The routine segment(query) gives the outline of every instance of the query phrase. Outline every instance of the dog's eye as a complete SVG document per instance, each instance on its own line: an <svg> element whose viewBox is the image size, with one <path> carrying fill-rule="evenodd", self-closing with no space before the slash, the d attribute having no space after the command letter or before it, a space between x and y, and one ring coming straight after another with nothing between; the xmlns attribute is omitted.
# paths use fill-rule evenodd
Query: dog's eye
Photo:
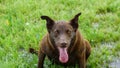
<svg viewBox="0 0 120 68"><path fill-rule="evenodd" d="M59 30L55 30L55 34L59 34Z"/></svg>
<svg viewBox="0 0 120 68"><path fill-rule="evenodd" d="M66 30L67 33L70 34L71 34L71 31L70 30Z"/></svg>

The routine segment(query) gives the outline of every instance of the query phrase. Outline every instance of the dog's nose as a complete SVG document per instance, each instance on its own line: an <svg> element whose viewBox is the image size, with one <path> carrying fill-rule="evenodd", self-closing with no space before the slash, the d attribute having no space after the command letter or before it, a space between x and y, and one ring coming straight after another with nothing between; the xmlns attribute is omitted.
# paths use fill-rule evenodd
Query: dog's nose
<svg viewBox="0 0 120 68"><path fill-rule="evenodd" d="M65 48L67 44L68 43L64 42L62 44L61 42L61 47L64 48Z"/></svg>

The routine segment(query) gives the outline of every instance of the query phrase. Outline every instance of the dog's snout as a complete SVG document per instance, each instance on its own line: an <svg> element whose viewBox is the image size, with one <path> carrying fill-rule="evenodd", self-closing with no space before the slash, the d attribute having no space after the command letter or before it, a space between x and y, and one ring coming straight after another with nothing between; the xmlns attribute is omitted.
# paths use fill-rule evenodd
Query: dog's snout
<svg viewBox="0 0 120 68"><path fill-rule="evenodd" d="M63 43L61 43L61 45L66 46L68 44L65 42Z"/></svg>
<svg viewBox="0 0 120 68"><path fill-rule="evenodd" d="M64 42L62 44L61 42L61 47L64 48L65 48L67 44L68 43Z"/></svg>

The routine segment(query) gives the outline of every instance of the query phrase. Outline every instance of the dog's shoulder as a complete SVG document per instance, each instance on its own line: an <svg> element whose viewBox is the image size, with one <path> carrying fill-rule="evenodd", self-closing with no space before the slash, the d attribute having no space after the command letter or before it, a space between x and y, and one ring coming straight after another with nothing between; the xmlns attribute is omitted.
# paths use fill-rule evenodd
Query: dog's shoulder
<svg viewBox="0 0 120 68"><path fill-rule="evenodd" d="M41 50L46 51L47 49L47 51L54 48L53 47L53 46L50 40L49 33L47 33L42 39L40 43L40 49L43 49Z"/></svg>

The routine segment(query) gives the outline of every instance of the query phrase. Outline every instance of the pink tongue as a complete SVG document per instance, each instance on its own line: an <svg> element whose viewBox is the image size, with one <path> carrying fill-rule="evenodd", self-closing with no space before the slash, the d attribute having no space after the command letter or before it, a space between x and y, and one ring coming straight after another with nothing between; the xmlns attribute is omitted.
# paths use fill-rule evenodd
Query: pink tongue
<svg viewBox="0 0 120 68"><path fill-rule="evenodd" d="M68 60L67 48L58 48L59 50L59 61L63 63L66 63Z"/></svg>

